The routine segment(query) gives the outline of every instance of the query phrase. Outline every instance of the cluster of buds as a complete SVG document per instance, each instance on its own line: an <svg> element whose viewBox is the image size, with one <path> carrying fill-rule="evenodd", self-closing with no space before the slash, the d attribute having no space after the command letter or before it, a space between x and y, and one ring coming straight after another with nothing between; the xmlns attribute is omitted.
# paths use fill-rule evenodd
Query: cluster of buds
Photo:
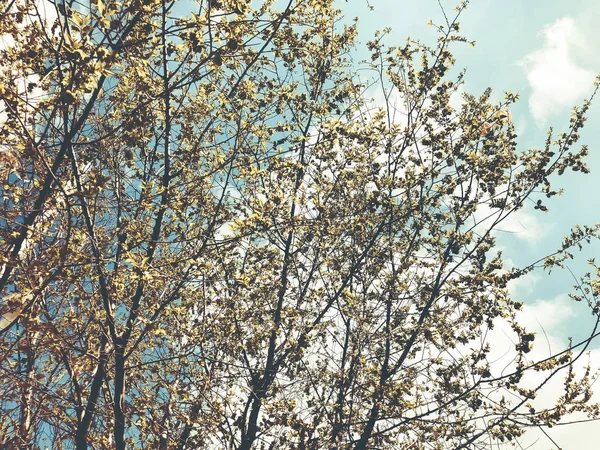
<svg viewBox="0 0 600 450"><path fill-rule="evenodd" d="M502 124L508 123L512 121L512 116L509 111L504 110L500 110L495 113L493 121L489 122L487 121L482 124L480 128L482 138L490 135L493 131L501 127Z"/></svg>

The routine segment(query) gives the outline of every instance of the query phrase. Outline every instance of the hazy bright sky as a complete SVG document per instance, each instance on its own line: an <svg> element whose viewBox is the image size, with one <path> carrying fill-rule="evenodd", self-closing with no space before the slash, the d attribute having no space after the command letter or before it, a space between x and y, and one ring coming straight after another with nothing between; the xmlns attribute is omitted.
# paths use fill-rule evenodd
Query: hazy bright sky
<svg viewBox="0 0 600 450"><path fill-rule="evenodd" d="M595 0L472 0L460 19L462 35L478 44L473 48L463 44L454 47L458 68L467 68L465 91L478 95L488 86L493 89L493 100L500 101L505 90L521 93L521 101L511 109L522 149L543 146L548 127L553 126L556 131L566 131L571 109L591 94L595 77L600 71L600 52L595 48L600 40L600 3ZM590 175L574 174L558 178L556 187L564 187L564 195L545 203L551 210L547 213L533 210L533 203L508 224L499 240L506 257L519 265L530 263L560 246L562 238L575 223L591 225L600 221L600 108L600 95L592 106L580 143L588 144L591 152L588 162L592 171ZM533 359L547 356L550 346L553 352L565 345L567 337L584 338L590 329L591 319L587 307L571 301L567 296L575 280L569 271L555 271L550 276L541 272L511 285L512 298L526 302L523 320L533 331L538 331ZM444 23L438 0L368 0L374 11L370 11L366 0L351 0L338 2L347 19L359 16L359 37L362 47L370 39L374 30L389 26L393 30L386 42L390 44L402 44L408 36L432 43L436 38L435 29L427 27L427 22ZM600 424L594 422L566 427L560 426L545 431L564 449L595 450L599 448ZM519 441L523 448L542 449L557 448L541 432L533 430ZM576 276L587 272L586 259L597 256L600 261L600 245L596 244L581 255L581 263L575 262L568 266ZM591 361L593 367L600 367L600 341L592 345ZM441 0L442 4L451 17L457 2ZM501 342L503 336L500 329L494 338ZM509 352L512 344L508 341L503 347ZM554 384L559 389L562 378Z"/></svg>

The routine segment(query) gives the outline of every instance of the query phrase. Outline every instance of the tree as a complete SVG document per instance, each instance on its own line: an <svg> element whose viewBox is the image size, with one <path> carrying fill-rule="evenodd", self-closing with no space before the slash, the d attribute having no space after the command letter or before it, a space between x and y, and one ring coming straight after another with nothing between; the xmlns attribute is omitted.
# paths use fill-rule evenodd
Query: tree
<svg viewBox="0 0 600 450"><path fill-rule="evenodd" d="M590 403L592 374L575 375L573 364L594 337L541 361L527 360L535 336L519 325L514 316L522 305L507 296L507 283L534 270L558 268L576 247L597 237L598 227L576 227L555 252L524 268L505 269L493 231L510 215L532 203L540 214L546 210L545 199L558 195L552 184L565 170L585 171L586 146L574 150L589 102L575 109L567 132L549 136L542 149L519 151L508 109L518 96L508 93L504 104L491 104L489 90L478 96L464 94L459 110L449 104L462 84L463 74L450 76L454 60L449 47L465 42L456 19L439 26L439 39L434 47L410 40L402 47L384 47L381 33L368 43L371 71L387 102L378 106L366 100L375 85L361 82L349 53L355 46L356 30L328 0L263 1L256 10L244 0L59 2L14 0L3 6L0 93L4 111L1 123L2 205L0 234L2 313L0 351L2 448L151 449L252 448L484 448L491 443L519 437L528 426L552 426L574 410L598 417L598 408ZM511 373L499 373L487 359L486 332L500 321L509 321L518 339ZM534 409L534 397L547 381L565 371L564 393L553 408ZM587 276L579 293L598 317L597 279ZM522 388L521 377L531 369L546 375L535 388ZM393 98L398 99L404 119L395 121Z"/></svg>

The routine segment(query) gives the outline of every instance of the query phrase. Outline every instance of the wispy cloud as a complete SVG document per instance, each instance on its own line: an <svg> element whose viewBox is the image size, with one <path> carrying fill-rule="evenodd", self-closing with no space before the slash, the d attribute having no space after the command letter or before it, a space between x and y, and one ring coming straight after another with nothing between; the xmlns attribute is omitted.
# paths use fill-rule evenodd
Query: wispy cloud
<svg viewBox="0 0 600 450"><path fill-rule="evenodd" d="M556 353L568 347L567 332L570 321L580 316L580 308L565 295L561 294L551 299L539 299L533 302L526 302L522 311L518 316L518 321L527 331L537 333L532 352L526 355L530 362L545 360L551 353ZM583 414L578 413L565 416L560 422L565 425L550 429L544 426L544 431L532 427L519 440L519 448L553 448L551 438L564 448L583 450L597 449L597 443L600 438L600 428L594 423L583 423L566 426L567 424L588 418ZM492 363L492 373L507 373L515 369L514 352L514 345L519 341L507 322L498 322L496 327L487 335L491 350L488 358ZM536 398L530 402L538 411L553 406L560 395L564 394L565 369L541 388ZM581 377L585 372L585 367L590 361L593 374L599 368L600 350L596 349L589 351L589 356L583 355L574 364L575 377ZM543 383L548 373L533 371L528 371L523 375L522 386L533 389ZM522 286L517 290L527 293L536 283L530 278L531 286ZM500 450L515 449L511 442L497 447ZM600 401L597 391L591 401Z"/></svg>
<svg viewBox="0 0 600 450"><path fill-rule="evenodd" d="M532 91L529 101L530 110L535 119L539 124L543 124L553 114L576 105L591 90L595 76L593 71L581 66L576 62L575 57L578 51L585 51L586 43L585 37L571 17L564 17L545 27L540 33L543 37L543 46L525 56L521 63L525 70Z"/></svg>

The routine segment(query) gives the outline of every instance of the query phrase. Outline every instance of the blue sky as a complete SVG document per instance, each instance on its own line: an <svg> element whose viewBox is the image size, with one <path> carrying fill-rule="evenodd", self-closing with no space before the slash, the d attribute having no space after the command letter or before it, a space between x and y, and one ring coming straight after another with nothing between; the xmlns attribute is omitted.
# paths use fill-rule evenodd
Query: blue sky
<svg viewBox="0 0 600 450"><path fill-rule="evenodd" d="M502 100L504 90L519 92L521 99L511 110L522 150L543 146L547 130L552 125L556 132L566 130L571 109L592 93L594 77L600 72L600 54L594 51L593 44L600 39L600 32L595 24L600 18L600 6L589 0L559 1L549 2L513 0L501 1L473 0L461 17L461 31L468 39L477 41L477 46L456 45L454 49L458 69L466 68L465 91L477 95L489 86L493 89L493 100ZM544 251L559 248L562 238L575 223L591 225L600 221L600 195L595 195L600 185L597 175L600 171L600 138L596 124L600 123L600 95L592 106L580 143L588 143L591 153L588 162L593 174L587 175L569 173L556 179L556 185L565 189L565 194L549 201L550 212L544 214L530 207L522 211L500 239L507 255L517 264L526 264L544 255ZM434 29L426 26L429 20L440 23L443 19L437 0L421 0L417 2L401 2L390 0L369 0L374 9L370 11L366 1L339 2L347 18L359 16L359 45L363 46L376 30L390 25L392 32L386 41L391 44L402 43L408 36L432 43L437 37ZM545 297L568 292L572 282L572 274L554 274L537 287L537 294ZM586 264L573 264L569 266L576 274L586 269ZM442 4L451 15L455 5L453 1L443 0ZM594 250L582 254L582 262L594 255Z"/></svg>
<svg viewBox="0 0 600 450"><path fill-rule="evenodd" d="M594 46L600 41L600 3L593 0L503 0L472 0L460 19L462 35L477 42L475 47L456 45L454 49L458 69L467 68L465 91L477 95L489 86L493 89L493 99L500 101L505 91L519 92L521 100L511 110L522 150L543 146L548 126L559 132L567 129L571 109L592 93L594 79L600 71L600 54ZM575 223L592 225L600 221L600 95L592 106L580 142L590 146L589 164L592 173L588 175L570 174L556 179L557 187L565 188L565 194L548 202L549 213L533 211L533 203L505 226L507 232L498 237L507 259L519 265L530 263L560 246L562 239ZM573 302L567 297L574 283L573 275L567 270L546 274L541 272L513 284L510 289L514 298L526 302L523 320L538 336L537 357L548 355L548 347L555 351L566 343L568 337L584 338L592 321L587 306ZM359 45L363 48L376 29L391 27L392 31L386 41L390 44L402 44L408 36L430 43L436 40L435 28L427 27L427 22L443 23L443 16L437 0L400 1L396 0L352 0L338 3L347 19L359 17ZM600 437L600 426L593 422L546 430L563 449L593 450L598 448L597 442ZM585 262L590 257L600 258L600 244L596 243L578 255L579 259L568 266L575 276L589 270ZM521 440L522 448L557 448L538 430L532 430ZM600 368L600 342L595 342L590 358L593 367ZM455 1L440 0L449 15L454 15ZM507 341L507 350L513 345ZM546 392L547 399L553 392Z"/></svg>

